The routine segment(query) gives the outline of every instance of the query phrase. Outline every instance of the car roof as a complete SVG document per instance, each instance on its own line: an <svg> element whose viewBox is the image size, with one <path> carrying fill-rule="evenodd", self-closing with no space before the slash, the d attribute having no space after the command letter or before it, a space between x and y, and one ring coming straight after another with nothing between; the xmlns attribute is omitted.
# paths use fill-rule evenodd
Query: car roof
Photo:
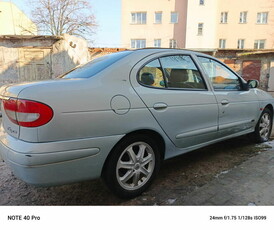
<svg viewBox="0 0 274 230"><path fill-rule="evenodd" d="M150 55L160 53L171 53L173 54L177 52L183 54L193 54L201 56L207 56L212 58L212 56L199 52L186 49L182 49L168 48L159 48L147 47L149 48L135 49L130 49L128 50L133 51L132 54L137 54Z"/></svg>

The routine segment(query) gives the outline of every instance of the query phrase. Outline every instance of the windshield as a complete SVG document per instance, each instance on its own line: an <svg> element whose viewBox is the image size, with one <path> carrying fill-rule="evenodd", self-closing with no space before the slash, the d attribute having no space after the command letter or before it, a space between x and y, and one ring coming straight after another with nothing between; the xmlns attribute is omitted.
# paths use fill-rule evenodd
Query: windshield
<svg viewBox="0 0 274 230"><path fill-rule="evenodd" d="M76 68L61 76L60 78L89 78L95 75L119 60L129 55L133 51L121 51L123 52L119 52L108 55L95 59L94 60L89 62L82 66L76 67Z"/></svg>

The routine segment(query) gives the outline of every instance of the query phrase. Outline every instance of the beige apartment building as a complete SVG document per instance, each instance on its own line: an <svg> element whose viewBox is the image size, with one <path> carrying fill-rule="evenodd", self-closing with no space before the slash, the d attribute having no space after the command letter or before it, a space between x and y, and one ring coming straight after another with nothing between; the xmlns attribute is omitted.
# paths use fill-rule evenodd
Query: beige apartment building
<svg viewBox="0 0 274 230"><path fill-rule="evenodd" d="M121 38L122 43L122 47L129 48L159 47L185 47L185 39L187 7L187 0L140 0L122 0L122 34Z"/></svg>
<svg viewBox="0 0 274 230"><path fill-rule="evenodd" d="M0 1L0 35L37 35L37 27L20 9L14 4L10 2L6 2Z"/></svg>
<svg viewBox="0 0 274 230"><path fill-rule="evenodd" d="M274 48L274 0L122 0L122 35L121 37L122 47L129 48L158 47L206 49L226 48L229 49L270 49Z"/></svg>

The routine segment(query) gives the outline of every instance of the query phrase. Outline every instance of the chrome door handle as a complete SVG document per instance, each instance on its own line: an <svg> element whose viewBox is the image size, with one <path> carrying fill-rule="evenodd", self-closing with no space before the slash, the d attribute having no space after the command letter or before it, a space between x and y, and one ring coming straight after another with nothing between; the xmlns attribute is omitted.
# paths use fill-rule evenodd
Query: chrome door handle
<svg viewBox="0 0 274 230"><path fill-rule="evenodd" d="M167 108L168 107L167 104L163 103L157 103L155 104L154 104L153 108L156 110L162 110Z"/></svg>
<svg viewBox="0 0 274 230"><path fill-rule="evenodd" d="M228 105L229 103L229 101L228 100L225 100L221 101L221 104L224 105Z"/></svg>

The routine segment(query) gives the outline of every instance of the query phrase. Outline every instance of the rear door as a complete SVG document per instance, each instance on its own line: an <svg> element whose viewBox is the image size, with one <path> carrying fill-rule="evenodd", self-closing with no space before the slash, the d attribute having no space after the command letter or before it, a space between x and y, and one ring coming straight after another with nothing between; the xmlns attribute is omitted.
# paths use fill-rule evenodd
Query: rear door
<svg viewBox="0 0 274 230"><path fill-rule="evenodd" d="M131 73L131 79L135 89L138 94L164 131L176 146L180 148L185 148L207 142L215 138L217 130L218 108L214 95L208 88L199 70L190 55L175 54L158 57L148 58L137 64Z"/></svg>

